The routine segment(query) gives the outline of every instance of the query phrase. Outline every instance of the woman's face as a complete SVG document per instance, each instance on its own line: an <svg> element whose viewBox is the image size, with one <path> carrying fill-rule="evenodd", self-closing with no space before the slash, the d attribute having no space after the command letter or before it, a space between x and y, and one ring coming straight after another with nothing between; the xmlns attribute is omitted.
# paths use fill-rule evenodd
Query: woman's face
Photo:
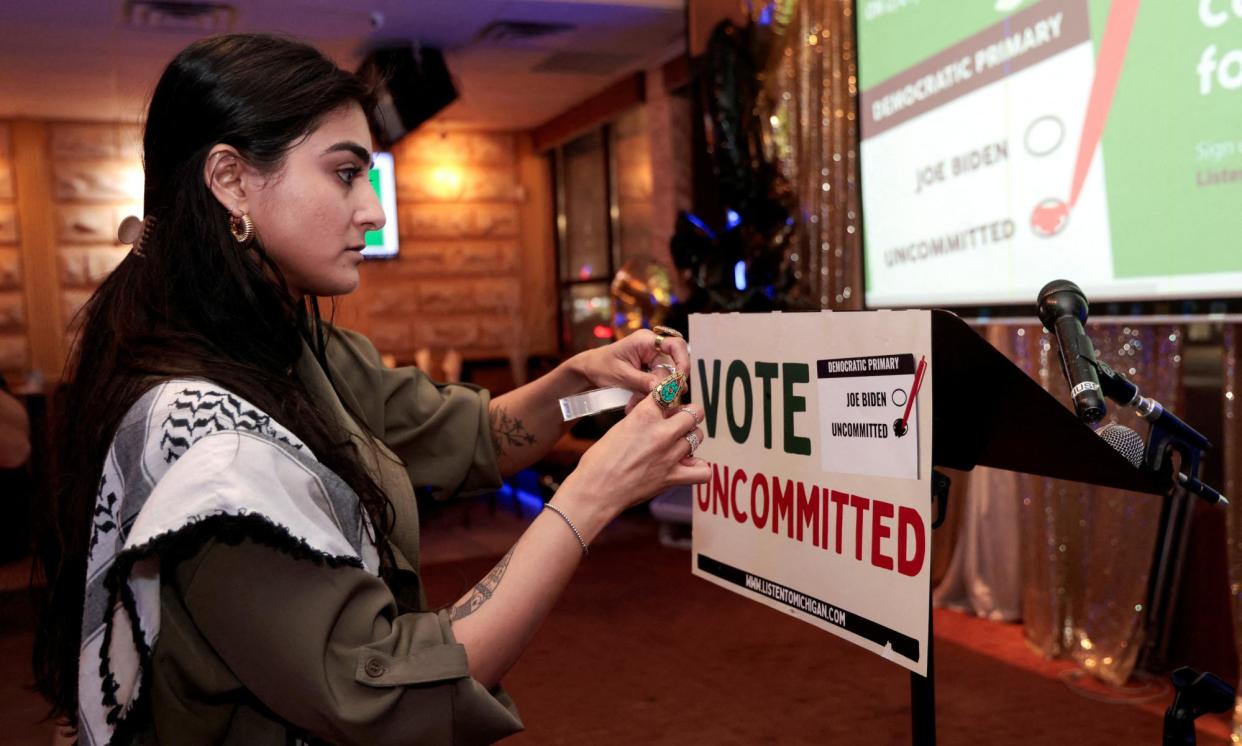
<svg viewBox="0 0 1242 746"><path fill-rule="evenodd" d="M276 265L281 269L295 297L307 294L326 296L347 294L357 288L365 231L381 229L386 217L368 177L371 161L371 135L360 105L350 104L327 115L315 130L289 150L282 166L254 190L248 206L258 239Z"/></svg>

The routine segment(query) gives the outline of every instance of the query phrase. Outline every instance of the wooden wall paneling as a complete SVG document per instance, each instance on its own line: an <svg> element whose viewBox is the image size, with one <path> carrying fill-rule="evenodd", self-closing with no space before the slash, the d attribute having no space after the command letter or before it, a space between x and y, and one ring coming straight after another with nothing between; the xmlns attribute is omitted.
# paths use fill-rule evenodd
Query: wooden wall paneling
<svg viewBox="0 0 1242 746"><path fill-rule="evenodd" d="M0 290L13 290L20 291L22 286L21 257L19 248L15 245L1 245L0 250Z"/></svg>
<svg viewBox="0 0 1242 746"><path fill-rule="evenodd" d="M644 72L637 72L621 80L550 120L534 128L530 133L533 148L541 153L566 142L587 131L600 126L615 118L624 112L644 102L646 93L646 77Z"/></svg>
<svg viewBox="0 0 1242 746"><path fill-rule="evenodd" d="M121 203L127 204L142 203L143 176L140 164L114 159L59 159L53 162L54 196L59 201L112 204Z"/></svg>
<svg viewBox="0 0 1242 746"><path fill-rule="evenodd" d="M501 169L513 169L515 162L514 135L507 133L458 131L446 132L429 125L403 139L394 150L395 159L404 166L408 164L430 164L436 166L450 165L458 167L465 166L479 166Z"/></svg>
<svg viewBox="0 0 1242 746"><path fill-rule="evenodd" d="M538 151L530 134L518 138L518 176L525 198L520 207L522 259L520 271L522 295L521 302L522 327L528 336L527 344L530 355L556 355L559 350L557 329L558 315L558 302L556 278L556 250L554 234L554 199L551 168L546 155Z"/></svg>
<svg viewBox="0 0 1242 746"><path fill-rule="evenodd" d="M461 202L465 201L515 202L520 200L520 191L517 183L515 170L511 167L456 166L434 165L416 161L412 161L398 173L397 186L397 197L402 200L424 202Z"/></svg>
<svg viewBox="0 0 1242 746"><path fill-rule="evenodd" d="M60 266L60 281L63 288L95 288L116 268L129 252L129 246L91 246L67 245L60 248L58 255Z"/></svg>
<svg viewBox="0 0 1242 746"><path fill-rule="evenodd" d="M551 233L551 189L543 159L531 151L529 137L507 133L438 130L431 124L396 145L397 215L389 217L400 222L401 252L394 260L365 262L359 292L338 302L336 320L369 336L381 352L394 355L402 364L412 362L419 350L428 350L433 366L451 348L467 359L522 359L514 370L524 374L526 356L555 353L555 305Z"/></svg>
<svg viewBox="0 0 1242 746"><path fill-rule="evenodd" d="M398 207L401 234L410 240L483 239L511 238L518 236L519 210L517 205L505 203L417 203Z"/></svg>
<svg viewBox="0 0 1242 746"><path fill-rule="evenodd" d="M16 244L18 233L14 183L12 171L10 138L11 130L7 122L0 122L0 369L15 383L24 376L29 364L29 353L26 329L26 311L22 280L20 252Z"/></svg>
<svg viewBox="0 0 1242 746"><path fill-rule="evenodd" d="M18 214L16 205L12 204L0 204L0 243L12 243L16 242L18 234Z"/></svg>
<svg viewBox="0 0 1242 746"><path fill-rule="evenodd" d="M49 166L49 126L44 122L17 120L11 125L14 178L17 197L17 219L20 226L19 248L24 282L24 291L27 313L27 340L30 356L29 367L39 371L50 384L62 377L66 352L64 337L64 319L60 304L61 292L57 262L56 220L52 207L53 202L51 170Z"/></svg>

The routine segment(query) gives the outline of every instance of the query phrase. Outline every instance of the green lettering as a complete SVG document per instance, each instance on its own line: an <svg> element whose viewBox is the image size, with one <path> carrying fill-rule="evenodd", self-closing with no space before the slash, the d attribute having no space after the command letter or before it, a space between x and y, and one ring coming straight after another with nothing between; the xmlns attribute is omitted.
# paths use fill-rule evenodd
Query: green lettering
<svg viewBox="0 0 1242 746"><path fill-rule="evenodd" d="M772 428L771 423L772 397L771 388L772 380L779 375L779 369L777 363L767 362L755 362L755 375L763 381L762 401L763 405L763 421L764 449L772 449Z"/></svg>
<svg viewBox="0 0 1242 746"><path fill-rule="evenodd" d="M730 363L727 373L726 392L727 417L730 433L735 442L740 444L745 443L748 437L753 415L753 397L750 378L746 365L738 359ZM743 408L743 420L739 423L735 417L734 394L734 383L741 380L744 403Z"/></svg>
<svg viewBox="0 0 1242 746"><path fill-rule="evenodd" d="M782 363L784 434L784 449L789 454L811 456L811 442L809 438L796 435L794 429L794 414L806 411L806 397L794 395L793 388L795 384L808 383L810 379L809 365L801 363Z"/></svg>
<svg viewBox="0 0 1242 746"><path fill-rule="evenodd" d="M702 387L702 397L705 413L706 432L708 437L715 437L716 422L719 400L719 388L721 363L718 359L712 361L712 374L710 378L706 375L705 362L701 358L698 362L699 372L697 379ZM710 394L709 391L709 380L710 380Z"/></svg>

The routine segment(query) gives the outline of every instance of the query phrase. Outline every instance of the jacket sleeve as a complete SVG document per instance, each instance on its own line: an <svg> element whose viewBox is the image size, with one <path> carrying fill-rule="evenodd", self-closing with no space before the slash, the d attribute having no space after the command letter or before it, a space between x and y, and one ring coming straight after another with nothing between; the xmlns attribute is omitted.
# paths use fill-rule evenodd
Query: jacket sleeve
<svg viewBox="0 0 1242 746"><path fill-rule="evenodd" d="M467 384L443 384L434 382L414 366L390 369L383 365L378 351L363 335L334 327L328 350L329 363L337 383L355 399L358 413L391 450L404 461L416 488L429 488L436 498L487 493L499 488L502 481L490 432L490 394L482 388Z"/></svg>
<svg viewBox="0 0 1242 746"><path fill-rule="evenodd" d="M498 687L490 692L469 676L465 648L454 639L447 611L398 614L388 586L360 568L323 566L247 540L235 545L213 541L204 545L195 556L177 565L176 580L183 603L200 632L241 683L277 716L317 736L342 744L487 744L523 729L512 701Z"/></svg>

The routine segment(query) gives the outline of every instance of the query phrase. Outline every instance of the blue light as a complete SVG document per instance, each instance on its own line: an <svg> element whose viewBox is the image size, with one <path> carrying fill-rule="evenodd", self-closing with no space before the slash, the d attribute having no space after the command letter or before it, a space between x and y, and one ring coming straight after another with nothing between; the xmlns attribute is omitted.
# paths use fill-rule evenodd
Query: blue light
<svg viewBox="0 0 1242 746"><path fill-rule="evenodd" d="M734 275L735 285L737 290L744 291L747 289L746 275L746 266L744 260L740 260L735 264Z"/></svg>
<svg viewBox="0 0 1242 746"><path fill-rule="evenodd" d="M524 512L538 513L543 509L544 501L541 497L519 488L515 490L508 482L503 483L498 491L501 496L514 499L522 507Z"/></svg>
<svg viewBox="0 0 1242 746"><path fill-rule="evenodd" d="M726 226L729 230L740 224L741 220L740 216L735 210L729 209L726 214Z"/></svg>
<svg viewBox="0 0 1242 746"><path fill-rule="evenodd" d="M691 223L697 227L711 238L715 239L715 233L697 216L691 213L687 213L687 218Z"/></svg>
<svg viewBox="0 0 1242 746"><path fill-rule="evenodd" d="M538 496L519 489L516 493L516 497L519 503L526 509L532 512L537 513L543 509L544 500Z"/></svg>
<svg viewBox="0 0 1242 746"><path fill-rule="evenodd" d="M775 2L764 7L760 14L758 21L758 25L766 26L771 24L773 19Z"/></svg>

